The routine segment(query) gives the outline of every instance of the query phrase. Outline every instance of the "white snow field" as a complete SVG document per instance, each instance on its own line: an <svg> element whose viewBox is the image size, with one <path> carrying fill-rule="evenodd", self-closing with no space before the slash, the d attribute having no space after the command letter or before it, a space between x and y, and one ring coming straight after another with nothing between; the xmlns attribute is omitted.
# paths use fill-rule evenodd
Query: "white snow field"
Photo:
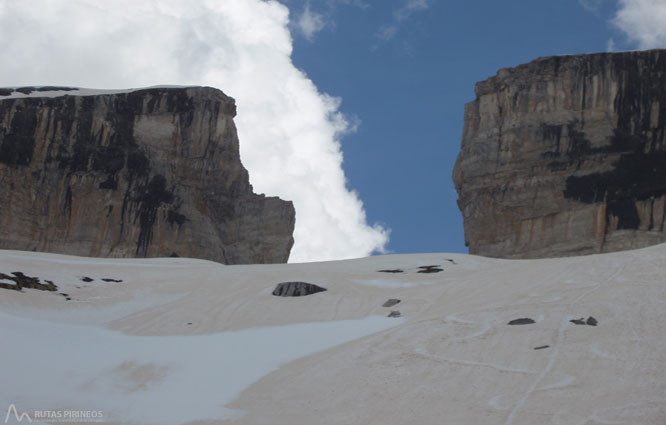
<svg viewBox="0 0 666 425"><path fill-rule="evenodd" d="M25 289L21 292L0 288L0 423L99 423L118 424L377 425L434 424L666 425L666 244L638 250L591 256L541 260L498 260L458 254L389 255L333 262L275 265L225 266L206 261L179 258L159 259L100 259L15 251L0 251L0 273L19 272L58 284L57 292ZM276 283L303 280L329 289L306 297L284 298L271 295ZM574 325L570 320L593 316L598 325ZM508 325L509 320L531 318L532 324ZM381 305L391 297L402 301L388 309ZM392 310L400 310L402 318L386 318ZM93 411L93 419L70 418Z"/></svg>

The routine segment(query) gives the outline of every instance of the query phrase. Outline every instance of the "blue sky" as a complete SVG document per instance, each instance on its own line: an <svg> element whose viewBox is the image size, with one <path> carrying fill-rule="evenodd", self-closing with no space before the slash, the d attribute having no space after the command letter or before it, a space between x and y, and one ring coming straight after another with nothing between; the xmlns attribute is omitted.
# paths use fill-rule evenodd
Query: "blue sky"
<svg viewBox="0 0 666 425"><path fill-rule="evenodd" d="M407 13L409 1L401 0L347 4L322 0L289 0L295 37L293 58L295 65L304 70L320 90L343 99L340 111L359 120L357 131L342 138L345 170L349 186L359 192L370 221L383 223L392 230L388 250L397 253L446 251L465 252L462 219L456 204L456 196L450 176L459 148L463 124L464 103L474 100L474 83L492 76L499 68L516 66L541 56L601 52L609 48L624 49L635 47L611 21L618 9L614 1L581 2L574 0L520 0L501 2L484 0L411 2L418 5ZM305 34L297 25L304 13L318 17L320 31ZM395 28L390 38L383 37L386 28Z"/></svg>
<svg viewBox="0 0 666 425"><path fill-rule="evenodd" d="M474 84L495 74L499 68L515 66L542 56L666 46L666 0L515 0L504 2L485 0L450 1L444 0L179 0L83 0L58 2L50 0L3 0L0 9L0 86L57 85L110 89L166 85L199 85L217 87L236 99L240 155L255 191L293 201L296 211L295 244L289 261L300 262L362 257L374 253L467 252L450 173L459 149L465 103L474 100Z"/></svg>

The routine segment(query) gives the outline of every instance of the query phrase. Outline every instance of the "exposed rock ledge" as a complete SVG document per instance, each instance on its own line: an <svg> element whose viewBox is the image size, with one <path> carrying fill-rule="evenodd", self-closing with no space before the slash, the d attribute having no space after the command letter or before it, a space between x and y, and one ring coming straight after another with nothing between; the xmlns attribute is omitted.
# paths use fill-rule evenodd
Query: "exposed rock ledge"
<svg viewBox="0 0 666 425"><path fill-rule="evenodd" d="M240 161L238 139L233 121L236 111L234 100L217 89L206 87L156 87L144 89L107 91L57 87L25 87L13 89L0 89L0 222L0 248L107 257L155 257L175 255L207 259L228 264L286 262L292 245L295 213L291 202L252 193L247 172Z"/></svg>
<svg viewBox="0 0 666 425"><path fill-rule="evenodd" d="M476 100L466 105L461 151L452 175L459 195L458 203L463 215L466 241L471 253L492 257L521 258L549 257L614 251L641 247L666 241L664 229L666 209L666 50L547 57L510 69L502 69L493 77L476 85Z"/></svg>

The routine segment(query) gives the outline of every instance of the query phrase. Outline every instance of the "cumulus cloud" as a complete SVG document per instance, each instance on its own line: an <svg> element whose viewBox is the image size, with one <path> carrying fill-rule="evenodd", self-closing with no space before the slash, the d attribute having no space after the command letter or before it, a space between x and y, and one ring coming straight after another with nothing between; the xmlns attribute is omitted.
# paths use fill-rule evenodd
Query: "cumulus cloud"
<svg viewBox="0 0 666 425"><path fill-rule="evenodd" d="M65 2L46 0L3 0L0 4L0 85L68 85L99 88L128 88L162 84L207 85L219 88L236 99L238 108L237 125L241 142L241 156L256 192L293 200L297 213L294 247L290 261L326 260L363 256L384 248L389 233L379 225L368 226L362 203L357 194L346 187L339 137L351 126L340 110L340 99L319 92L311 80L291 63L292 41L288 28L289 10L279 2L256 0L204 0L193 2L174 0L137 1L131 0L82 0Z"/></svg>
<svg viewBox="0 0 666 425"><path fill-rule="evenodd" d="M662 47L666 47L666 1L662 0L618 0L618 9L612 22L615 26L624 32L629 40L641 49Z"/></svg>
<svg viewBox="0 0 666 425"><path fill-rule="evenodd" d="M309 1L305 5L303 11L297 21L296 26L303 35L308 41L313 41L315 35L323 29L324 29L326 25L322 15L312 10Z"/></svg>

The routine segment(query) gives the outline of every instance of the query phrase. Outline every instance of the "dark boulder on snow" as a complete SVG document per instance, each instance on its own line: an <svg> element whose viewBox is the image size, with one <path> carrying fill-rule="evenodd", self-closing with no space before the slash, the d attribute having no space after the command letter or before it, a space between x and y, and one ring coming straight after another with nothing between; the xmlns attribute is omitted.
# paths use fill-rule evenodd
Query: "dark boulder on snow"
<svg viewBox="0 0 666 425"><path fill-rule="evenodd" d="M304 282L284 282L278 284L272 293L272 294L276 296L289 297L294 297L305 296L313 294L320 292L326 291L327 289L316 285Z"/></svg>
<svg viewBox="0 0 666 425"><path fill-rule="evenodd" d="M381 306L384 307L391 307L401 302L401 301L402 300L393 298L394 299L389 299Z"/></svg>
<svg viewBox="0 0 666 425"><path fill-rule="evenodd" d="M508 325L521 325L534 324L535 322L533 319L529 318L518 318L520 319L515 319L508 322Z"/></svg>

